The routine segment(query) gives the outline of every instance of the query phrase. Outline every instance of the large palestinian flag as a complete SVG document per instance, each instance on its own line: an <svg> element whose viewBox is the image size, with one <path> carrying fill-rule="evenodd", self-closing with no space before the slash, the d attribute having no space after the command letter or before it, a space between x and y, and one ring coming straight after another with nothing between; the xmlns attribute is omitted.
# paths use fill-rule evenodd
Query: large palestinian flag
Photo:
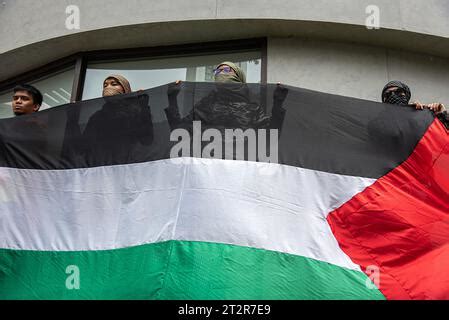
<svg viewBox="0 0 449 320"><path fill-rule="evenodd" d="M183 83L178 92L169 85L133 94L67 105L30 115L0 121L0 299L449 299L449 136L447 130L430 112L320 93L286 86L281 90L274 85L240 87L210 84ZM248 133L246 139L236 137L248 148L243 157L235 152L219 152L221 143L207 144L206 129L215 136L240 127ZM191 138L183 147L192 154L173 158L173 150L180 147L182 135L175 141L169 137L175 129ZM256 159L251 154L251 131L257 134ZM195 131L193 120L201 121L201 131ZM272 130L278 130L279 139L271 139Z"/></svg>

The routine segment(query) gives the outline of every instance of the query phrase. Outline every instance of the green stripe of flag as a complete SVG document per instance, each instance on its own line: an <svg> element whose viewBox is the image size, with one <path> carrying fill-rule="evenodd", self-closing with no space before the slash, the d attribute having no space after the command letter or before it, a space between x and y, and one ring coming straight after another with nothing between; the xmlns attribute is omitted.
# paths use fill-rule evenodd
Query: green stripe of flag
<svg viewBox="0 0 449 320"><path fill-rule="evenodd" d="M173 300L184 299L203 300L216 299L281 300L296 299L385 299L377 289L369 289L366 285L367 278L364 273L343 268L327 263L294 255L239 246L200 242L169 241L160 243L144 245L122 249L98 251L58 252L25 251L0 249L0 299L168 299ZM79 282L79 289L75 288ZM79 278L76 277L79 269Z"/></svg>

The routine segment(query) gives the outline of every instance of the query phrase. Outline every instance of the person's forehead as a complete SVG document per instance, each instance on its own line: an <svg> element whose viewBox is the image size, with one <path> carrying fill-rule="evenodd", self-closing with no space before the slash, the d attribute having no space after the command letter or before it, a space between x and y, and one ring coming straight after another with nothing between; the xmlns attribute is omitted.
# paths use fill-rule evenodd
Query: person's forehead
<svg viewBox="0 0 449 320"><path fill-rule="evenodd" d="M231 68L229 69L233 70L232 67L226 64L221 64L223 65L219 65L218 69L222 69L226 67Z"/></svg>
<svg viewBox="0 0 449 320"><path fill-rule="evenodd" d="M395 91L399 89L403 89L396 86L393 87L391 87L386 90L388 92Z"/></svg>
<svg viewBox="0 0 449 320"><path fill-rule="evenodd" d="M12 95L16 97L22 96L31 97L32 95L27 91L23 90L19 90L17 91Z"/></svg>
<svg viewBox="0 0 449 320"><path fill-rule="evenodd" d="M119 81L115 78L111 77L104 80L106 81L104 81L105 83L108 82L108 83L115 82L119 83Z"/></svg>

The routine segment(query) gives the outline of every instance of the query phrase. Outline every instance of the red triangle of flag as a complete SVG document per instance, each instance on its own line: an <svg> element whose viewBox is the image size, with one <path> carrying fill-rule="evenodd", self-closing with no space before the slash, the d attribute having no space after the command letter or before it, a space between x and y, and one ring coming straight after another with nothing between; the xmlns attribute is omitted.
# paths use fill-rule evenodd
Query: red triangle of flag
<svg viewBox="0 0 449 320"><path fill-rule="evenodd" d="M359 264L363 270L371 270L373 266L378 268L380 276L378 286L387 299L449 299L449 134L440 121L435 120L410 156L406 161L329 215L328 221L341 247L355 263Z"/></svg>

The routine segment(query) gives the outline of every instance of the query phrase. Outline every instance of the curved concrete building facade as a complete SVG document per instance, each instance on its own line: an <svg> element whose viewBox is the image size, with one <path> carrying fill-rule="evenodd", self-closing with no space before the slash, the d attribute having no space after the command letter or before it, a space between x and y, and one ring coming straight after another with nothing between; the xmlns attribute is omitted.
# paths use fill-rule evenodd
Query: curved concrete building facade
<svg viewBox="0 0 449 320"><path fill-rule="evenodd" d="M42 76L40 71L53 68L69 57L73 58L73 90L79 90L79 78L87 86L90 79L84 79L89 61L82 53L101 52L105 58L109 50L115 51L115 60L121 49L146 48L159 48L158 57L164 57L164 50L175 56L177 48L190 48L187 56L193 56L197 47L199 57L210 43L222 43L219 47L222 52L250 51L252 42L260 57L260 82L279 82L299 87L365 99L379 101L381 89L388 80L398 79L408 83L412 90L412 99L421 101L449 103L449 2L445 0L333 0L282 0L278 1L258 0L129 0L125 1L111 0L2 0L0 4L0 95L7 95L13 83ZM79 28L67 28L67 21L77 13L72 6L79 10ZM379 20L379 28L368 30L366 22ZM83 96L67 92L77 100Z"/></svg>

